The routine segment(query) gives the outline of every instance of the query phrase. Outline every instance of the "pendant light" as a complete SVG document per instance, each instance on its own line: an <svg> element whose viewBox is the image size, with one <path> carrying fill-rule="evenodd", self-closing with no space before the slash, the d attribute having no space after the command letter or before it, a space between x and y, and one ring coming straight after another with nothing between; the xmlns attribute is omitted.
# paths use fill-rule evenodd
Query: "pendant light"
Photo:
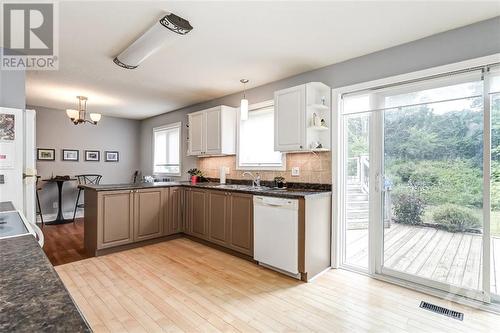
<svg viewBox="0 0 500 333"><path fill-rule="evenodd" d="M89 113L90 119L86 119L87 103L88 98L84 96L77 96L78 102L78 110L71 109L67 109L66 112L67 115L74 124L77 125L83 123L89 123L95 125L99 122L101 118L101 114L97 113Z"/></svg>
<svg viewBox="0 0 500 333"><path fill-rule="evenodd" d="M243 98L241 99L240 108L240 119L243 120L243 121L248 119L248 101L246 98L245 94L246 90L245 91L246 85L247 82L248 84L249 80L247 79L241 79L240 82L244 85L243 90Z"/></svg>

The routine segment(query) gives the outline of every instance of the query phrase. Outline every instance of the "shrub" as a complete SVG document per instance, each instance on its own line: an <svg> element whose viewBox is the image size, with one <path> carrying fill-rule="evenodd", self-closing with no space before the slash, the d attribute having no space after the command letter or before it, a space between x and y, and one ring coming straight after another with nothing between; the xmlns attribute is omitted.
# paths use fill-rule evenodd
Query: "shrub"
<svg viewBox="0 0 500 333"><path fill-rule="evenodd" d="M425 206L423 201L416 192L412 192L408 193L403 193L397 196L394 205L394 218L395 222L403 224L416 225L422 224L422 215L423 215Z"/></svg>
<svg viewBox="0 0 500 333"><path fill-rule="evenodd" d="M481 208L483 204L482 169L476 166L469 160L448 160L434 161L428 160L416 161L392 160L388 157L385 170L387 177L394 183L393 190L393 194L406 192L409 184L419 188L419 195L424 201L426 205L434 205L436 206L450 203L462 206ZM492 197L494 199L493 192L495 191L495 185L498 184L498 193L500 194L500 182L493 182ZM494 172L497 168L493 162L492 169ZM497 203L495 199L492 203L495 209ZM500 208L500 200L497 200L499 208ZM500 163L498 168L500 171Z"/></svg>
<svg viewBox="0 0 500 333"><path fill-rule="evenodd" d="M451 232L462 232L467 230L481 227L480 221L478 217L474 215L473 211L470 209L451 204L447 204L437 207L432 216L435 223L439 224L445 229Z"/></svg>

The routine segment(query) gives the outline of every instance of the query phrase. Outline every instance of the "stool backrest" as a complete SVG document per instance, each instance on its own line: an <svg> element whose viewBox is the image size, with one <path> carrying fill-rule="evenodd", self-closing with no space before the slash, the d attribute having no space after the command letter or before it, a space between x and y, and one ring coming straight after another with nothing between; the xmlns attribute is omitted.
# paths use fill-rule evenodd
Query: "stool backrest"
<svg viewBox="0 0 500 333"><path fill-rule="evenodd" d="M97 185L99 184L102 177L102 175L94 174L84 174L80 175L77 175L75 176L78 180L79 185Z"/></svg>

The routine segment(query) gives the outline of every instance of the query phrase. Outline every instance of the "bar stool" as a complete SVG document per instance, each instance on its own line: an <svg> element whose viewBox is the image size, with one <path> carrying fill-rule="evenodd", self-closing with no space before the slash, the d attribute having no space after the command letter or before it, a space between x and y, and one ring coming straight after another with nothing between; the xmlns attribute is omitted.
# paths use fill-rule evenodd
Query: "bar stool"
<svg viewBox="0 0 500 333"><path fill-rule="evenodd" d="M99 184L102 177L102 175L94 174L83 174L82 175L78 175L74 176L76 177L78 181L78 185L97 185ZM80 187L78 187L78 192L74 210L73 221L74 222L75 222L76 212L78 208L84 208L84 203L79 204L79 200L81 192L83 189Z"/></svg>
<svg viewBox="0 0 500 333"><path fill-rule="evenodd" d="M36 181L35 185L36 189L36 193L37 209L36 214L40 216L41 222L41 226L43 227L44 225L43 216L40 201L38 192L42 190L42 186L40 185L39 184L39 178L40 180L41 176L36 176Z"/></svg>

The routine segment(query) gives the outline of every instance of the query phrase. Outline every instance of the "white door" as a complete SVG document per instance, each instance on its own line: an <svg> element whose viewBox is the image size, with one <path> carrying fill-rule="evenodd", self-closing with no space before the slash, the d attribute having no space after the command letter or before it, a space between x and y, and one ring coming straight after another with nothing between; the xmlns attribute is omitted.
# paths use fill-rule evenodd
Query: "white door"
<svg viewBox="0 0 500 333"><path fill-rule="evenodd" d="M305 135L306 93L306 85L299 86L286 89L275 92L274 98L275 102L275 151L299 151L305 149Z"/></svg>
<svg viewBox="0 0 500 333"><path fill-rule="evenodd" d="M204 145L204 115L203 111L198 113L190 114L189 117L189 131L190 135L189 140L189 155L201 155L204 150L203 143Z"/></svg>
<svg viewBox="0 0 500 333"><path fill-rule="evenodd" d="M26 182L26 188L23 179L23 174L25 170L25 165L29 165L32 169L27 173L36 174L34 166L34 111L27 112L29 116L25 116L24 110L8 108L0 108L0 201L11 201L17 209L23 212L32 223L34 219L34 187L32 182ZM25 164L25 159L28 160L28 154L25 154L25 145L29 145L31 153L29 161ZM26 123L28 131L25 129Z"/></svg>
<svg viewBox="0 0 500 333"><path fill-rule="evenodd" d="M30 223L36 223L36 200L35 196L36 192L36 176L37 174L36 165L36 114L35 110L26 110L24 114L25 115L24 138L24 171L23 175L24 181L24 214Z"/></svg>
<svg viewBox="0 0 500 333"><path fill-rule="evenodd" d="M221 107L216 107L206 111L206 147L205 154L221 154Z"/></svg>

